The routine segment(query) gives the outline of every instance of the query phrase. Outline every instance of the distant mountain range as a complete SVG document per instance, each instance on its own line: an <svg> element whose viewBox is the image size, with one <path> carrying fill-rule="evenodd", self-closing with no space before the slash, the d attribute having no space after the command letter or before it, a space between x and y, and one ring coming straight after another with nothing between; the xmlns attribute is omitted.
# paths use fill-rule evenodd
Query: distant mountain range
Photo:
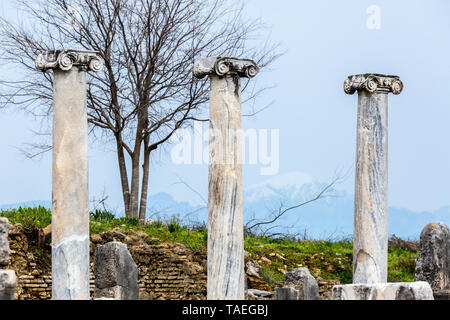
<svg viewBox="0 0 450 320"><path fill-rule="evenodd" d="M331 189L327 192L329 196L292 210L288 212L276 223L280 228L273 229L272 232L283 232L300 233L314 239L339 239L345 237L351 237L353 232L353 196L341 190ZM272 178L264 183L250 186L244 190L244 206L245 220L254 219L263 219L269 216L271 212L277 211L282 203L283 208L287 208L314 198L327 184L315 181L307 175L299 172L295 172ZM403 208L389 207L389 235L394 234L405 239L418 239L423 228L428 222L443 222L450 226L450 205L431 212L416 212ZM167 193L159 193L150 196L148 200L149 207L147 216L153 219L160 218L169 218L175 215L186 223L207 222L207 210L206 205L194 205L187 202L180 202ZM0 205L0 210L28 206L40 206L51 207L51 201L30 201L14 204Z"/></svg>

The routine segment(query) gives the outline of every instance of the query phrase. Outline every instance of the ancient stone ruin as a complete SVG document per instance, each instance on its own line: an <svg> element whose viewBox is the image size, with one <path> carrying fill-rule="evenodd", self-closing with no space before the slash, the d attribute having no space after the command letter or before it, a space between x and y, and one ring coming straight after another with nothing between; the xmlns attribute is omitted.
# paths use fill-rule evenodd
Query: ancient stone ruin
<svg viewBox="0 0 450 320"><path fill-rule="evenodd" d="M344 84L344 91L350 95L358 90L358 105L353 262L353 285L341 285L333 287L333 299L342 300L400 299L405 300L433 299L431 287L436 291L449 290L448 228L432 226L422 232L421 245L416 272L416 280L426 280L412 283L387 283L388 217L387 193L388 189L388 93L400 94L404 86L397 76L374 74L362 74L348 77ZM66 299L89 300L89 224L86 89L86 71L99 72L103 66L103 60L96 51L59 50L43 52L36 60L36 68L44 72L52 68L54 74L52 236L52 299ZM250 291L245 289L242 175L241 77L252 78L258 74L259 68L253 60L228 57L209 57L194 62L193 75L198 78L209 76L211 85L210 100L210 126L208 200L208 229L207 298L214 300L243 300ZM95 285L95 299L135 300L139 297L138 268L125 244L113 241L96 248L94 261ZM284 288L278 288L275 295L277 300L319 300L318 284L306 268L299 268L287 273ZM6 271L0 274L0 297L14 297L16 276ZM0 264L9 263L9 250L5 249L0 222Z"/></svg>
<svg viewBox="0 0 450 320"><path fill-rule="evenodd" d="M138 268L127 248L126 244L116 241L112 241L96 248L94 261L95 289L94 293L95 299L99 299L132 300L138 300L139 296L138 279Z"/></svg>
<svg viewBox="0 0 450 320"><path fill-rule="evenodd" d="M400 283L382 283L362 284L340 285L334 287L332 293L332 299L335 300L434 300L432 290L427 282L421 281L422 282Z"/></svg>
<svg viewBox="0 0 450 320"><path fill-rule="evenodd" d="M221 299L243 300L245 296L244 271L243 199L242 188L242 151L241 108L241 77L253 78L260 71L253 60L224 57L208 57L195 62L193 72L197 78L202 78L208 75L211 81L210 104L210 137L209 152L210 156L209 169L208 214L208 260L207 297L212 300Z"/></svg>
<svg viewBox="0 0 450 320"><path fill-rule="evenodd" d="M0 270L0 300L14 300L14 297L17 286L17 279L16 274L14 270ZM0 267L7 267L10 263L10 251L8 237L8 233L10 228L10 224L7 218L0 217Z"/></svg>
<svg viewBox="0 0 450 320"><path fill-rule="evenodd" d="M388 93L399 95L403 89L403 85L398 76L375 74L362 74L348 77L344 84L344 90L348 95L358 91L357 141L356 163L353 255L353 285L338 285L333 288L333 300L423 300L433 299L432 291L427 282L401 283L387 283L388 241L388 148Z"/></svg>
<svg viewBox="0 0 450 320"><path fill-rule="evenodd" d="M353 270L353 283L372 283L387 282L388 224L388 203L387 199L388 183L388 93L400 94L403 88L403 84L397 76L390 76L375 74L363 74L348 77L344 84L344 90L348 95L358 91L357 144L356 158L355 189Z"/></svg>
<svg viewBox="0 0 450 320"><path fill-rule="evenodd" d="M450 232L448 226L444 223L437 222L439 223L430 223L425 226L420 235L420 248L416 262L415 277L415 281L425 281L429 283L436 299L450 300Z"/></svg>
<svg viewBox="0 0 450 320"><path fill-rule="evenodd" d="M0 266L8 266L10 262L10 251L8 237L8 233L10 228L10 224L8 219L6 218L0 217Z"/></svg>
<svg viewBox="0 0 450 320"><path fill-rule="evenodd" d="M307 268L297 268L285 274L285 280L284 287L276 289L276 300L319 300L319 288L317 282L313 276L312 276Z"/></svg>
<svg viewBox="0 0 450 320"><path fill-rule="evenodd" d="M44 72L52 68L54 75L53 139L52 204L52 299L59 300L84 300L89 299L89 220L88 175L88 136L86 102L86 71L99 72L103 66L103 61L97 52L90 51L60 50L58 51L48 51L40 54L36 60L36 68Z"/></svg>

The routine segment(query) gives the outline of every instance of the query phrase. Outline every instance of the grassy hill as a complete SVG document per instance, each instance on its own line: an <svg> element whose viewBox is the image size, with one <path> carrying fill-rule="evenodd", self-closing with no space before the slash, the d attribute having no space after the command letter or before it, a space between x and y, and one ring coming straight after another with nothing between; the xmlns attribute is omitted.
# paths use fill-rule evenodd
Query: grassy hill
<svg viewBox="0 0 450 320"><path fill-rule="evenodd" d="M338 241L322 241L288 238L273 238L253 236L245 238L245 249L248 261L252 261L259 268L259 275L249 276L249 281L259 288L270 290L282 285L284 281L284 273L298 267L307 267L313 276L320 280L336 280L343 284L352 282L352 242L349 238ZM154 221L146 225L139 224L137 220L124 217L116 218L110 212L98 210L90 213L90 231L92 235L118 228L124 230L144 231L149 237L149 244L170 243L180 243L189 248L196 254L206 257L207 241L207 228L203 225L184 226L180 224L178 220L174 219L166 221ZM392 282L407 281L414 281L415 260L417 255L417 243L404 241L397 238L390 241L388 260L388 281ZM34 207L0 211L0 215L8 218L12 224L20 223L32 234L34 230L45 227L51 223L51 211L43 207ZM37 242L28 249L33 251L38 256L43 256L42 248L37 248ZM49 258L49 252L45 255ZM47 239L48 244L51 239Z"/></svg>

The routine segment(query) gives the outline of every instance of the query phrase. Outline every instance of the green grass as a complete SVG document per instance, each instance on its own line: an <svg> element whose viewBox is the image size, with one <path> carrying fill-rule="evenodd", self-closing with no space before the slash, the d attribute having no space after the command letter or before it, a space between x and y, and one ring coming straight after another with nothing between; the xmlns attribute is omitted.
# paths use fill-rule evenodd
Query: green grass
<svg viewBox="0 0 450 320"><path fill-rule="evenodd" d="M258 261L263 257L267 257L272 263L263 263L263 277L267 281L277 282L284 281L283 269L288 271L294 268L302 266L308 268L313 276L322 278L326 280L338 280L344 284L352 283L352 260L353 242L344 240L332 242L330 241L303 241L287 239L253 238L245 238L245 248L251 255L253 259ZM415 259L418 253L399 248L389 248L388 255L388 281L393 282L410 282L414 281ZM278 255L286 259L279 258Z"/></svg>
<svg viewBox="0 0 450 320"><path fill-rule="evenodd" d="M270 267L267 265L263 265L261 269L261 275L264 281L269 285L275 287L282 285L284 282L284 276L282 273L272 270L274 269Z"/></svg>
<svg viewBox="0 0 450 320"><path fill-rule="evenodd" d="M195 251L202 252L206 250L207 238L207 233L206 228L196 227L198 228L193 229L183 225L181 223L178 219L174 218L167 221L156 221L150 224L146 225L139 224L139 220L126 217L114 218L106 214L100 214L97 219L91 212L91 216L90 233L96 233L105 232L112 229L119 228L128 231L126 230L142 231L148 234L151 238L160 240L162 242L178 242ZM102 216L107 216L107 219L101 219ZM156 240L152 240L154 245Z"/></svg>
<svg viewBox="0 0 450 320"><path fill-rule="evenodd" d="M261 256L271 260L271 263L263 263L266 273L272 273L272 278L284 281L283 270L288 271L294 268L301 267L307 267L313 276L319 276L324 279L329 280L337 279L344 283L350 283L352 278L352 243L348 241L330 242L332 241L303 241L291 239L278 239L260 238L245 238L245 248L251 255L254 260L261 260Z"/></svg>
<svg viewBox="0 0 450 320"><path fill-rule="evenodd" d="M415 264L415 260L417 257L417 252L413 252L406 250L394 247L390 247L388 251L388 282L414 282Z"/></svg>
<svg viewBox="0 0 450 320"><path fill-rule="evenodd" d="M338 280L343 284L352 282L352 242L347 240L337 241L316 241L289 239L282 238L278 239L263 237L246 237L244 245L246 251L250 253L253 260L258 261L261 266L261 276L270 286L276 286L283 283L284 279L283 271L288 271L298 267L307 267L313 276L329 280ZM150 236L150 244L156 244L162 242L178 242L198 253L206 254L207 242L207 231L204 225L188 227L175 218L167 221L156 221L147 225L141 225L138 220L125 217L117 218L110 212L97 210L90 213L90 233L97 233L104 232L116 228L126 230L143 231ZM407 282L414 281L414 273L416 253L403 249L390 247L388 255L388 281L395 282L405 281ZM51 211L42 207L36 208L22 208L4 211L0 211L0 216L5 216L13 223L21 223L26 229L42 228L51 223ZM37 257L42 253L37 251Z"/></svg>
<svg viewBox="0 0 450 320"><path fill-rule="evenodd" d="M30 230L37 228L43 228L51 223L51 211L44 207L40 206L38 207L33 207L25 208L19 207L18 209L4 210L0 211L0 217L7 217L12 224L20 223L25 229Z"/></svg>

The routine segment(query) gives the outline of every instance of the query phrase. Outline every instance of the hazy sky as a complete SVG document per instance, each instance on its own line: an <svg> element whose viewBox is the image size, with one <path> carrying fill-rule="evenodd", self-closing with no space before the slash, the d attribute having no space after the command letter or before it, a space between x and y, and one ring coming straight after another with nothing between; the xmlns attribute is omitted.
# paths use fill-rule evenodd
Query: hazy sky
<svg viewBox="0 0 450 320"><path fill-rule="evenodd" d="M341 188L353 193L355 152L357 95L345 95L342 84L348 75L370 72L399 75L404 84L404 90L399 96L389 95L389 205L417 210L433 210L450 203L450 150L449 146L450 128L449 83L450 65L450 2L443 0L424 1L418 0L377 1L351 0L340 1L246 0L248 16L258 16L270 26L270 36L273 42L280 42L280 49L288 51L267 72L263 72L254 79L259 85L276 84L258 103L262 105L273 100L272 106L254 118L243 120L243 128L268 129L280 129L280 175L295 171L303 172L321 181L329 181L337 169L344 171L351 167L351 173ZM34 137L30 130L37 126L33 119L22 114L2 110L0 114L0 170L1 174L0 193L0 204L31 200L51 200L51 154L34 161L25 159L16 148L24 143L33 141ZM176 183L180 177L206 196L207 190L207 165L175 165L168 156L158 154L153 160L150 176L150 193L168 192L181 200L198 201L198 197L184 186ZM121 207L121 192L116 158L114 152L106 152L94 144L90 149L90 197L99 197L105 191L112 207ZM244 187L262 182L271 177L260 175L260 165L245 165L244 170ZM10 0L1 0L0 15L16 15L9 7ZM378 21L372 8L380 12Z"/></svg>

